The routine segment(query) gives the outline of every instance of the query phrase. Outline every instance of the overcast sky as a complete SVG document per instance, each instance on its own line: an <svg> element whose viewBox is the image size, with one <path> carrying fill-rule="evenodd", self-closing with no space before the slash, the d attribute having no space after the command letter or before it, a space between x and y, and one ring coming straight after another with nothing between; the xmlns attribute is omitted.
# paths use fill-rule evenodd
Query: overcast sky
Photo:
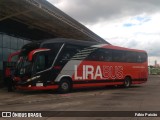
<svg viewBox="0 0 160 120"><path fill-rule="evenodd" d="M60 9L64 12L84 25L104 39L114 45L118 45L119 46L140 49L142 49L147 51L149 55L149 64L154 64L155 59L159 64L160 62L160 0L47 0L50 2L55 6Z"/></svg>

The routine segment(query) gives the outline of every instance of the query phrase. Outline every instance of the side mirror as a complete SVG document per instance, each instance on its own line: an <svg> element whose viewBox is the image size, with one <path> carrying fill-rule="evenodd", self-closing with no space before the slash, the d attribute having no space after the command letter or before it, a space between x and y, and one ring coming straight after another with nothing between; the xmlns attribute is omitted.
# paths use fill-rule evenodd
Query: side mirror
<svg viewBox="0 0 160 120"><path fill-rule="evenodd" d="M33 50L28 54L28 61L32 61L33 59L33 57L36 53L45 51L49 51L51 49L44 48L41 48Z"/></svg>

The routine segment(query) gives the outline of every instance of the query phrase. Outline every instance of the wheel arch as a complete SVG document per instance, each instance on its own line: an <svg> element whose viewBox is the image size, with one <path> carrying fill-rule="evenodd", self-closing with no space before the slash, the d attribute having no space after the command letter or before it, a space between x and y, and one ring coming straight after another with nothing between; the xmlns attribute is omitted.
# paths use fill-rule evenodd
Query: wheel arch
<svg viewBox="0 0 160 120"><path fill-rule="evenodd" d="M132 85L132 79L131 75L127 75L124 77L124 81L126 78L129 78Z"/></svg>
<svg viewBox="0 0 160 120"><path fill-rule="evenodd" d="M73 82L71 76L67 75L66 76L62 76L59 78L59 82L63 81L61 80L66 80L70 82L72 87L73 87Z"/></svg>

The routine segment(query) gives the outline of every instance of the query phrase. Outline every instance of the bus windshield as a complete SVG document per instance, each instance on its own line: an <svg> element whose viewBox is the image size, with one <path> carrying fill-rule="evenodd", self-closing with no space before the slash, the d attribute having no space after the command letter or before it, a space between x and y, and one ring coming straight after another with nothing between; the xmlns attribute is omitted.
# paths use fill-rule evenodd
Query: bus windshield
<svg viewBox="0 0 160 120"><path fill-rule="evenodd" d="M26 76L24 75L30 76L37 73L48 69L52 66L53 62L54 61L57 54L62 44L46 44L41 47L43 48L38 48L30 50L26 52L27 51L22 51L20 55L19 54L19 59L17 63L16 70L15 72L16 76ZM32 51L33 55L33 56L32 60L29 60L29 55ZM28 50L27 48L24 49Z"/></svg>
<svg viewBox="0 0 160 120"><path fill-rule="evenodd" d="M23 56L20 56L18 62L17 63L16 70L16 74L19 75L24 75L25 73L25 75L29 74L27 75L31 74L32 66L32 62L28 61L28 59L27 55Z"/></svg>

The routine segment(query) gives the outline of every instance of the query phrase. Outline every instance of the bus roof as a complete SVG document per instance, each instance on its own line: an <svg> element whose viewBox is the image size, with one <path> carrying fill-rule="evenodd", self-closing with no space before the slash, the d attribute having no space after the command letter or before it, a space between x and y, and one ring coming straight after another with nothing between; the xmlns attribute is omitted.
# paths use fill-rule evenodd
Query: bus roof
<svg viewBox="0 0 160 120"><path fill-rule="evenodd" d="M25 48L29 49L33 49L36 48L34 49L41 47L45 44L56 43L68 43L76 45L89 46L96 45L99 43L95 42L91 42L87 41L77 40L65 38L56 38L52 39L38 41L35 41L27 44L22 47L22 49L27 49Z"/></svg>
<svg viewBox="0 0 160 120"><path fill-rule="evenodd" d="M114 49L119 50L130 51L141 52L145 52L146 54L146 51L144 50L135 49L123 47L111 45L106 45L102 48Z"/></svg>
<svg viewBox="0 0 160 120"><path fill-rule="evenodd" d="M97 45L102 45L102 48L105 48L119 50L130 51L141 52L145 52L146 54L146 51L142 50L128 48L124 47L116 46L109 44L100 44L96 42L91 42L82 40L78 40L65 38L53 38L55 39L51 39L39 41L33 42L25 45L23 48L26 47L34 47L38 46L36 47L40 46L38 47L45 45L43 44L56 43L68 43L76 45L88 46Z"/></svg>
<svg viewBox="0 0 160 120"><path fill-rule="evenodd" d="M71 39L65 38L57 38L53 39L49 39L44 41L42 41L41 46L44 44L49 43L68 43L76 45L81 45L86 46L95 45L99 44L96 42L92 42L80 40Z"/></svg>

